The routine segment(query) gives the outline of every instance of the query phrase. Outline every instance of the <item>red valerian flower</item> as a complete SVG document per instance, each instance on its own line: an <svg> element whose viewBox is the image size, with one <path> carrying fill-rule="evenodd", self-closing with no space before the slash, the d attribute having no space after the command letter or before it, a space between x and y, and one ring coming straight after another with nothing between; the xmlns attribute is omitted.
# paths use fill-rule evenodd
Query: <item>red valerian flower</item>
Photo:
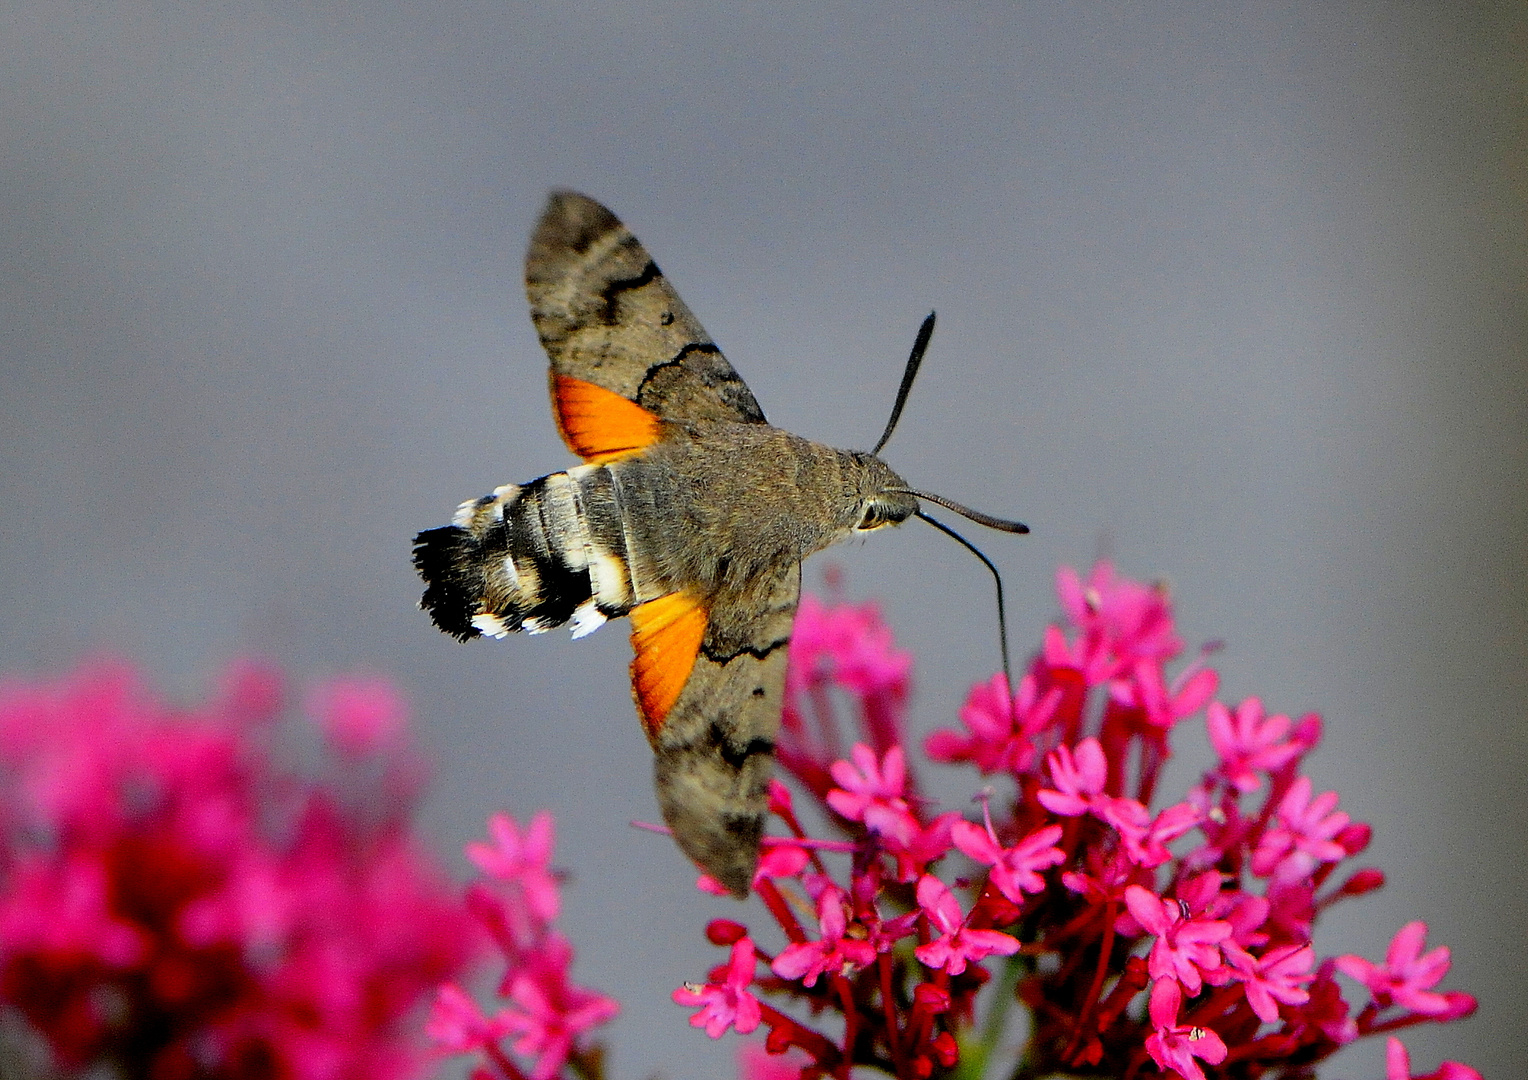
<svg viewBox="0 0 1528 1080"><path fill-rule="evenodd" d="M585 1078L597 1074L603 1051L589 1036L616 1016L620 1008L613 999L572 981L573 948L553 925L561 904L558 874L551 867L556 829L551 814L542 810L523 830L508 813L493 814L488 823L492 844L473 842L465 850L488 878L468 887L469 907L500 948L505 967L497 991L506 1004L489 1019L455 983L441 986L427 1029L442 1053L476 1055L482 1063L473 1073L475 1080L549 1080L570 1070ZM530 1062L528 1073L514 1058Z"/></svg>
<svg viewBox="0 0 1528 1080"><path fill-rule="evenodd" d="M1446 974L1451 965L1450 950L1444 945L1422 954L1427 931L1426 922L1418 920L1404 925L1391 940L1384 965L1375 965L1358 955L1348 954L1336 958L1338 970L1360 982L1368 989L1376 1005L1382 1009L1394 1005L1422 1015L1435 1016L1474 1010L1474 999L1468 995L1439 993L1431 990Z"/></svg>
<svg viewBox="0 0 1528 1080"><path fill-rule="evenodd" d="M1260 957L1254 957L1232 941L1222 942L1222 948L1243 987L1252 1010L1266 1023L1275 1023L1279 1016L1278 1002L1299 1006L1309 1000L1310 995L1300 984L1310 981L1315 957L1313 948L1308 945L1289 944L1275 948Z"/></svg>
<svg viewBox="0 0 1528 1080"><path fill-rule="evenodd" d="M1046 809L1063 816L1075 816L1090 812L1103 816L1109 804L1108 797L1103 795L1108 775L1108 761L1097 738L1088 738L1079 743L1075 750L1064 745L1059 747L1048 756L1047 763L1054 789L1040 790L1036 798Z"/></svg>
<svg viewBox="0 0 1528 1080"><path fill-rule="evenodd" d="M1149 1014L1155 1030L1146 1040L1145 1047L1160 1069L1173 1069L1185 1080L1205 1080L1205 1075L1196 1058L1216 1066L1226 1059L1228 1052L1226 1044L1213 1029L1180 1025L1178 1019L1182 995L1178 983L1168 978L1155 983L1150 996Z"/></svg>
<svg viewBox="0 0 1528 1080"><path fill-rule="evenodd" d="M1297 742L1286 740L1293 723L1287 715L1265 716L1262 701L1256 697L1249 697L1232 711L1218 702L1211 702L1207 708L1206 725L1212 745L1221 759L1220 774L1243 794L1257 789L1262 784L1258 772L1275 773L1302 754L1305 748Z"/></svg>
<svg viewBox="0 0 1528 1080"><path fill-rule="evenodd" d="M873 962L877 954L875 946L865 939L846 938L848 898L841 888L829 884L818 897L819 922L822 936L819 941L792 943L776 958L771 967L776 974L788 979L800 979L805 987L813 987L822 973L848 974Z"/></svg>
<svg viewBox="0 0 1528 1080"><path fill-rule="evenodd" d="M1220 680L1207 663L1211 648L1176 673L1167 668L1181 650L1166 591L1125 580L1103 563L1084 582L1069 570L1058 573L1058 593L1074 627L1049 626L1011 701L1002 675L974 685L960 716L964 731L937 731L924 743L930 757L1001 777L1010 797L983 790L979 820L941 809L921 792L903 729L905 700L836 676L827 655L897 656L888 631L861 610L803 603L796 632L820 643L805 655L819 666L789 675L778 757L832 831L832 838L811 837L788 797L772 795L769 807L787 834L764 842L793 854L756 878L755 889L785 940L767 975L754 981L754 937L743 923L713 921L706 936L733 951L733 963L675 998L703 1010L691 1022L718 1034L756 1007L772 1077L848 1080L871 1068L905 1080L1002 1075L1146 1076L1155 1069L1188 1080L1246 1080L1275 1075L1305 1076L1347 1042L1422 1022L1458 1019L1475 1006L1469 995L1434 990L1447 954L1423 953L1420 931L1402 931L1384 968L1345 956L1341 969L1370 986L1375 1001L1355 1013L1334 978L1338 962L1319 958L1310 942L1315 919L1332 904L1370 893L1385 880L1375 868L1337 869L1366 848L1371 830L1337 809L1335 792L1316 796L1300 762L1320 742L1321 719L1265 716L1260 698L1230 709L1211 700ZM1205 711L1220 763L1181 796L1158 798L1175 728ZM1018 1064L997 1059L997 1033L1015 1003L1030 1010L1029 1035ZM1467 1080L1447 1064L1428 1080ZM835 703L848 699L853 723L844 723ZM815 908L820 934L802 925ZM908 672L898 665L896 687L905 691Z"/></svg>
<svg viewBox="0 0 1528 1080"><path fill-rule="evenodd" d="M1011 936L997 931L968 928L958 901L948 886L932 875L926 875L918 881L917 899L932 928L938 935L934 940L913 950L918 959L931 968L942 969L951 975L961 975L969 962L979 961L992 954L1011 955L1019 949L1019 942Z"/></svg>
<svg viewBox="0 0 1528 1080"><path fill-rule="evenodd" d="M760 1025L762 1013L759 1001L747 990L753 981L756 962L756 952L752 940L746 936L733 943L729 963L717 972L717 981L699 985L689 984L674 991L672 997L677 1004L701 1009L689 1020L692 1026L705 1028L707 1035L716 1040L731 1027L743 1034L750 1033Z"/></svg>
<svg viewBox="0 0 1528 1080"><path fill-rule="evenodd" d="M398 1080L419 1074L429 1057L407 1021L435 984L464 972L477 940L466 912L452 897L442 869L419 842L410 823L421 771L407 737L405 708L396 690L377 679L346 678L321 685L306 698L311 715L336 751L319 780L279 767L271 746L283 698L279 674L253 664L235 665L212 700L196 706L167 706L126 666L98 663L57 681L9 681L0 687L0 1012L25 1019L60 1071L170 1080Z"/></svg>
<svg viewBox="0 0 1528 1080"><path fill-rule="evenodd" d="M1061 838L1063 830L1059 825L1046 826L1028 835L1010 848L1001 847L988 816L984 828L962 820L953 824L951 836L955 846L976 862L991 867L990 879L1003 895L1015 903L1023 903L1023 893L1039 893L1045 888L1044 869L1065 862L1066 854L1054 844Z"/></svg>
<svg viewBox="0 0 1528 1080"><path fill-rule="evenodd" d="M1182 901L1160 898L1138 884L1125 889L1125 900L1131 914L1147 933L1156 937L1148 957L1148 971L1153 979L1175 979L1192 993L1198 994L1204 977L1217 975L1223 963L1219 944L1230 936L1233 927L1227 921L1190 918Z"/></svg>

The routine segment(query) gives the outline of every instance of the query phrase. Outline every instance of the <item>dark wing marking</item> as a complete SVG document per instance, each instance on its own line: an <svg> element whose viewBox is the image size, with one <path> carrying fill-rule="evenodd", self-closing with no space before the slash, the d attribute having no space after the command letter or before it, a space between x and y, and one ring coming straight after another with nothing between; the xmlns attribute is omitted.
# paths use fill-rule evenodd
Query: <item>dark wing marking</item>
<svg viewBox="0 0 1528 1080"><path fill-rule="evenodd" d="M738 897L746 897L750 888L767 810L767 791L773 768L773 748L781 716L789 640L800 590L800 566L795 564L781 570L772 586L757 590L766 598L762 611L729 612L716 602L683 687L657 726L648 728L655 755L655 788L662 812L681 850Z"/></svg>
<svg viewBox="0 0 1528 1080"><path fill-rule="evenodd" d="M550 197L530 243L526 261L526 286L532 317L556 376L566 376L602 387L665 419L765 423L755 398L631 232L606 207L580 194L559 190Z"/></svg>

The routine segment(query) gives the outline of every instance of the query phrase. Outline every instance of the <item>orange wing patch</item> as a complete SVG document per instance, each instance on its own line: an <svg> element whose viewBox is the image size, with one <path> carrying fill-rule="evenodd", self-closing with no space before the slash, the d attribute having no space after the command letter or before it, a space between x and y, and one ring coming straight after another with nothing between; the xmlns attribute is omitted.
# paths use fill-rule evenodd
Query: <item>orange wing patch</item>
<svg viewBox="0 0 1528 1080"><path fill-rule="evenodd" d="M569 376L553 373L551 381L555 420L565 443L576 453L592 464L608 462L640 451L659 439L661 423L659 417L622 396L595 384Z"/></svg>
<svg viewBox="0 0 1528 1080"><path fill-rule="evenodd" d="M634 692L645 730L650 740L655 739L669 711L677 700L692 671L706 629L708 614L694 599L682 593L673 593L637 606L630 613L632 628L631 638L635 653L630 669Z"/></svg>

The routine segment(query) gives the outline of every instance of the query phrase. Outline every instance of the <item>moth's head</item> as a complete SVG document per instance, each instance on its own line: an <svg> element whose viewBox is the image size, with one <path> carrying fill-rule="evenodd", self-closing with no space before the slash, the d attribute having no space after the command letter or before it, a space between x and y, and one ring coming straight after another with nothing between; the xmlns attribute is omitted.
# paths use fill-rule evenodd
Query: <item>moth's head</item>
<svg viewBox="0 0 1528 1080"><path fill-rule="evenodd" d="M852 529L856 532L869 532L886 526L899 524L911 517L919 510L919 501L907 488L905 481L876 456L861 452L850 452L858 475L859 491Z"/></svg>

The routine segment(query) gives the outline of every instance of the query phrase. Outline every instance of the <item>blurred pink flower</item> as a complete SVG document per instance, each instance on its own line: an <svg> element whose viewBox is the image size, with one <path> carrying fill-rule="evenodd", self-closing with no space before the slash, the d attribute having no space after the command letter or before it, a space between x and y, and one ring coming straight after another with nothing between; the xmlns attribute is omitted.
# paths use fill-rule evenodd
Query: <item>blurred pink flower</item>
<svg viewBox="0 0 1528 1080"><path fill-rule="evenodd" d="M426 1058L405 1021L434 985L463 971L476 941L464 909L452 900L442 870L412 834L412 804L395 787L359 788L344 762L330 781L305 780L277 766L266 742L281 702L281 677L270 669L245 662L225 674L220 695L199 706L165 706L126 665L98 664L56 681L10 681L0 688L0 1005L23 1015L63 1069L109 1068L129 1076L234 1080L386 1080L416 1075ZM386 726L389 739L369 745L389 765L401 752L404 716L397 692L382 682L351 679L321 686L312 698L347 724L369 710L368 727Z"/></svg>

